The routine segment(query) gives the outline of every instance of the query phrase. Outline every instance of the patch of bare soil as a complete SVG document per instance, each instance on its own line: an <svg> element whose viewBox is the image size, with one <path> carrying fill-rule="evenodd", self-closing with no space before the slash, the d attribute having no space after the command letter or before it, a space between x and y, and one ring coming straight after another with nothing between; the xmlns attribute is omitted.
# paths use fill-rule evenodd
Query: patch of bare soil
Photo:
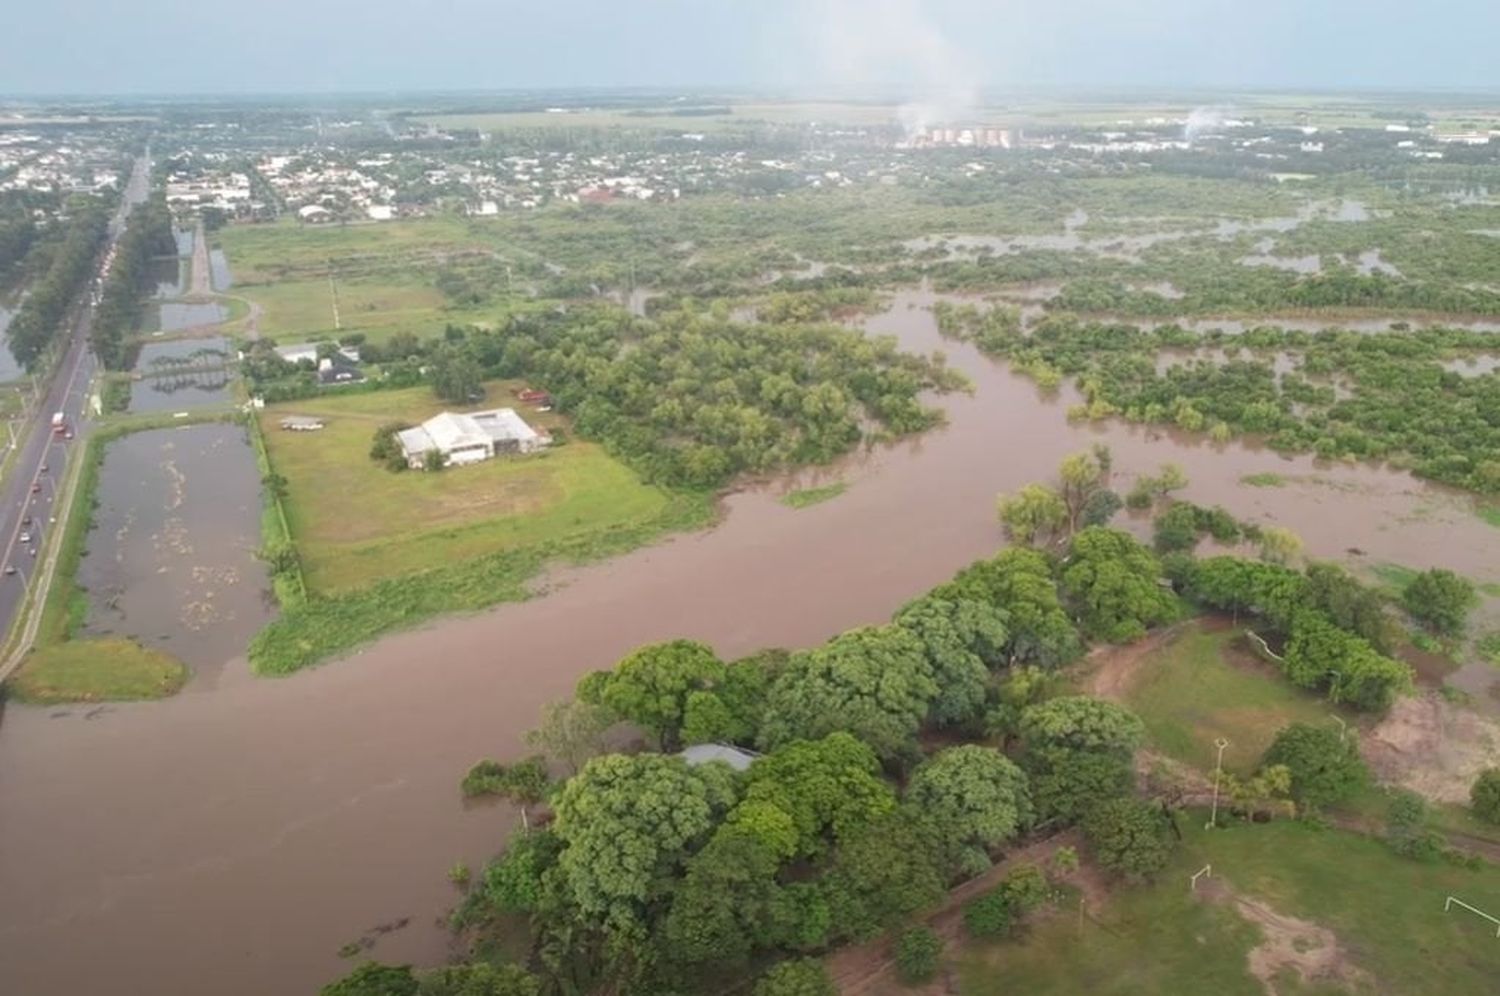
<svg viewBox="0 0 1500 996"><path fill-rule="evenodd" d="M1202 900L1230 904L1240 916L1259 927L1262 934L1262 941L1247 953L1248 968L1271 996L1278 995L1277 979L1285 977L1289 970L1304 983L1334 982L1349 986L1358 986L1369 981L1368 973L1353 964L1349 954L1332 931L1315 923L1280 913L1262 901L1235 894L1224 879L1211 877L1201 880L1194 894Z"/></svg>
<svg viewBox="0 0 1500 996"><path fill-rule="evenodd" d="M1396 784L1438 802L1467 803L1470 787L1479 772L1500 757L1500 723L1471 709L1448 702L1434 692L1398 700L1383 720L1361 738L1361 753L1381 781Z"/></svg>
<svg viewBox="0 0 1500 996"><path fill-rule="evenodd" d="M1153 633L1134 643L1123 646L1102 645L1091 652L1087 660L1092 669L1084 680L1084 689L1087 694L1116 701L1124 699L1137 672L1148 657L1174 641L1192 621L1190 620Z"/></svg>

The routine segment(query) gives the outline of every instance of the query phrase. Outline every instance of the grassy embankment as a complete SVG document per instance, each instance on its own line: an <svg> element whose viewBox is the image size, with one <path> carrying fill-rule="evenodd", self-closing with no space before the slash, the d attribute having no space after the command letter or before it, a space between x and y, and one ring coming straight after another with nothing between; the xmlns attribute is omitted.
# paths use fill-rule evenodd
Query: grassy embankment
<svg viewBox="0 0 1500 996"><path fill-rule="evenodd" d="M1379 840L1290 821L1206 831L1197 819L1182 819L1185 841L1171 867L1151 885L1121 889L1107 900L1099 914L1081 923L1075 911L1062 911L1035 926L1018 942L965 942L957 957L962 991L973 996L1008 993L1170 993L1200 991L1258 996L1267 990L1249 971L1248 953L1268 936L1265 928L1245 920L1230 896L1215 900L1189 892L1188 876L1207 864L1231 896L1256 900L1281 915L1301 918L1333 932L1353 972L1376 991L1455 996L1490 993L1500 972L1500 947L1492 924L1463 911L1444 912L1445 897L1453 894L1500 916L1500 868L1490 864L1477 871L1398 858ZM1276 979L1278 992L1350 992L1335 980L1304 982L1285 968ZM1291 947L1313 950L1293 939Z"/></svg>
<svg viewBox="0 0 1500 996"><path fill-rule="evenodd" d="M846 482L836 482L829 485L791 491L781 497L781 503L795 509L804 508L831 500L841 495L846 491L848 486Z"/></svg>
<svg viewBox="0 0 1500 996"><path fill-rule="evenodd" d="M45 703L156 698L176 693L188 679L188 667L170 655L121 637L76 637L90 608L86 592L77 584L77 573L92 526L101 466L109 443L129 433L202 422L234 420L238 416L228 413L208 413L184 420L167 415L128 417L109 422L87 435L70 495L70 511L60 539L52 582L40 607L41 618L31 652L9 683L10 690L22 701Z"/></svg>
<svg viewBox="0 0 1500 996"><path fill-rule="evenodd" d="M283 604L283 616L258 635L249 650L252 662L261 673L287 673L389 632L441 614L474 610L527 596L527 583L549 562L582 562L627 551L670 531L703 525L712 518L712 495L676 494L648 485L595 444L575 441L529 457L496 460L437 473L388 471L368 457L375 430L390 421L418 422L443 408L426 387L374 394L331 395L269 407L260 415L270 466L286 481L285 522L298 553L308 595L305 604ZM323 417L327 427L317 432L283 432L276 423L288 413ZM505 403L514 384L489 383L486 408ZM525 413L541 428L562 428L555 414ZM278 520L265 535L269 547L282 527Z"/></svg>

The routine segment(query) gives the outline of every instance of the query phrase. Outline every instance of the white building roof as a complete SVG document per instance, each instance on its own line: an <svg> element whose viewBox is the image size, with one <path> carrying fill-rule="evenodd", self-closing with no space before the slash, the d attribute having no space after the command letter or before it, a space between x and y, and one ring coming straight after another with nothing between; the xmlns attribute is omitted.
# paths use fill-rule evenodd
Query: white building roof
<svg viewBox="0 0 1500 996"><path fill-rule="evenodd" d="M692 767L713 761L722 761L738 772L747 770L755 760L756 755L729 745L710 743L691 745L678 754Z"/></svg>
<svg viewBox="0 0 1500 996"><path fill-rule="evenodd" d="M433 449L446 453L473 446L492 446L495 441L535 441L541 437L512 409L504 408L472 413L441 412L418 426L398 433L397 437L408 455L421 454Z"/></svg>

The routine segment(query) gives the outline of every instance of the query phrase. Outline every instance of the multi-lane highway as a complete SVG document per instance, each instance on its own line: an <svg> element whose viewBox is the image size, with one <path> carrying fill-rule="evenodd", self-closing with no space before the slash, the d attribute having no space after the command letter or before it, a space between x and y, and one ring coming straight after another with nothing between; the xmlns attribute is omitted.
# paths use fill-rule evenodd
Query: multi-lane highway
<svg viewBox="0 0 1500 996"><path fill-rule="evenodd" d="M76 307L62 361L31 411L18 455L0 493L0 586L0 632L8 634L25 599L25 592L40 574L42 543L56 523L58 487L75 452L79 451L85 434L89 390L96 364L88 342L93 313L88 295ZM101 257L93 287L98 286L131 207L145 200L149 189L149 156L142 156L134 165L118 211L110 223L110 243ZM56 412L64 412L72 439L53 431L52 419Z"/></svg>

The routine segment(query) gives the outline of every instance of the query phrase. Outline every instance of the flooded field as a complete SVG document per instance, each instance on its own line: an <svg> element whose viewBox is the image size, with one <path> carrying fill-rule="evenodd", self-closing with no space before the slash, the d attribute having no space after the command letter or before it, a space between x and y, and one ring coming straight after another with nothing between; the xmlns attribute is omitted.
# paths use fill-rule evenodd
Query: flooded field
<svg viewBox="0 0 1500 996"><path fill-rule="evenodd" d="M25 371L15 359L10 350L5 334L14 315L14 311L5 304L0 302L0 383L17 380L25 376Z"/></svg>
<svg viewBox="0 0 1500 996"><path fill-rule="evenodd" d="M179 297L184 293L184 275L182 261L175 257L153 259L148 265L148 280L154 289L152 296L159 299Z"/></svg>
<svg viewBox="0 0 1500 996"><path fill-rule="evenodd" d="M148 342L142 346L134 368L134 372L149 374L173 371L180 371L193 367L220 367L234 359L227 339L215 337L173 340L160 342Z"/></svg>
<svg viewBox="0 0 1500 996"><path fill-rule="evenodd" d="M126 635L175 655L193 668L195 683L213 685L228 662L242 656L249 639L274 616L265 567L254 555L259 544L260 482L254 458L242 425L204 424L130 434L109 444L99 478L99 503L78 576L91 601L85 631L99 635Z"/></svg>
<svg viewBox="0 0 1500 996"><path fill-rule="evenodd" d="M212 370L162 374L144 378L132 384L130 402L127 410L132 413L146 413L182 410L210 406L226 406L233 402L232 377L227 369Z"/></svg>
<svg viewBox="0 0 1500 996"><path fill-rule="evenodd" d="M169 301L157 303L148 303L142 313L140 327L141 332L175 332L223 322L228 316L228 308L216 302L193 302Z"/></svg>
<svg viewBox="0 0 1500 996"><path fill-rule="evenodd" d="M941 350L974 381L975 391L942 399L949 424L917 439L862 451L839 464L731 495L722 525L595 565L557 573L545 597L395 635L341 660L283 680L253 680L237 664L224 669L217 689L157 703L58 710L9 708L0 727L0 790L5 800L0 852L0 961L15 992L151 992L157 995L308 993L349 967L336 950L393 922L405 926L381 935L370 954L385 961L438 963L447 951L447 934L434 923L457 899L443 873L458 859L475 866L496 850L515 817L506 806L463 808L456 782L476 757L515 756L542 703L569 694L576 679L644 642L680 636L704 639L729 658L769 645L806 646L852 626L881 621L907 600L1000 545L994 495L1052 475L1061 456L1099 441L1113 447L1117 490L1168 460L1181 464L1192 481L1185 498L1225 506L1238 517L1292 527L1318 558L1452 568L1481 581L1500 581L1500 531L1475 516L1468 497L1378 466L1335 465L1138 426L1068 424L1069 390L1049 396L970 346L940 338L929 310L935 295L905 292L868 326L919 353ZM847 481L846 494L800 511L777 501L787 487ZM204 484L237 516L256 491L253 467L233 485ZM1245 475L1279 474L1277 487L1247 487ZM191 499L198 478L179 461Z"/></svg>

